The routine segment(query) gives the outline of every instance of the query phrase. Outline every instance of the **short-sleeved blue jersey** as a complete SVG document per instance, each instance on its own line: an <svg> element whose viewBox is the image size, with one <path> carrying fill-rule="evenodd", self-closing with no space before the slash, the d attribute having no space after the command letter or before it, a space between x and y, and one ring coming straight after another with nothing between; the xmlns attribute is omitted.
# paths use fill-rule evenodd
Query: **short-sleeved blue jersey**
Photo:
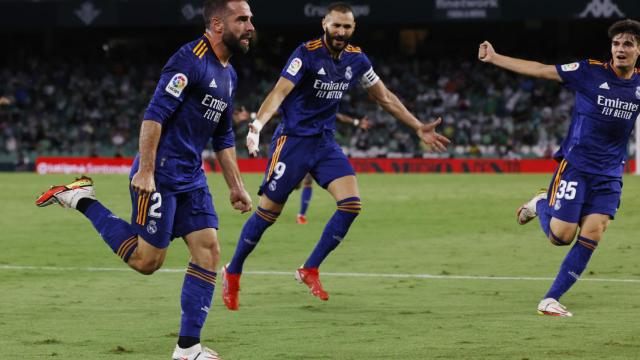
<svg viewBox="0 0 640 360"><path fill-rule="evenodd" d="M335 131L335 122L339 104L343 95L356 81L360 81L364 86L374 83L377 78L370 61L360 48L349 45L342 52L337 60L332 57L323 39L319 38L302 44L293 52L281 74L281 76L293 82L295 86L282 103L280 109L283 119L276 134L299 136L310 136L317 135L325 131Z"/></svg>
<svg viewBox="0 0 640 360"><path fill-rule="evenodd" d="M572 165L587 173L621 178L627 153L627 147L636 119L640 113L640 76L637 69L629 80L618 78L610 63L604 63L593 60L584 60L579 62L556 66L564 85L577 93L569 132L555 156L559 158L565 158Z"/></svg>
<svg viewBox="0 0 640 360"><path fill-rule="evenodd" d="M209 140L213 139L213 149L217 151L234 146L234 136L232 126L232 101L236 87L237 75L231 65L223 66L217 58L206 35L181 47L169 60L163 69L153 97L144 115L144 119L156 121L162 125L162 133L158 147L155 168L155 180L166 189L177 192L187 191L206 186L206 179L202 168L202 153ZM131 176L137 172L139 159L138 154L132 167Z"/></svg>

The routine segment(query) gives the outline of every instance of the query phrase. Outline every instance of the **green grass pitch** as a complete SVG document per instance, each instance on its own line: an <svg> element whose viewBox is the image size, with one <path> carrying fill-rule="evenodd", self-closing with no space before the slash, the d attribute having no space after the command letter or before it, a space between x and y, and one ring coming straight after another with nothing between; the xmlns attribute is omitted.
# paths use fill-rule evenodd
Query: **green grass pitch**
<svg viewBox="0 0 640 360"><path fill-rule="evenodd" d="M514 209L550 180L550 175L359 175L364 209L341 246L322 265L323 281L332 298L327 302L319 301L293 280L293 271L306 259L336 205L328 194L316 187L308 215L309 225L295 225L300 193L295 191L278 222L270 228L246 264L242 285L240 312L229 312L221 302L219 288L203 333L203 343L217 350L225 360L277 359L640 359L640 279L638 234L640 222L640 177L626 177L621 208L583 277L562 300L576 316L567 319L537 316L534 309L553 279L568 248L556 248L544 240L536 221L526 226L516 226ZM134 273L112 253L80 213L53 206L41 209L34 206L35 196L52 184L69 182L70 176L40 176L32 174L0 174L2 189L0 212L0 358L49 359L169 359L175 343L179 324L182 271L160 272L148 277ZM230 259L241 228L248 216L232 212L222 176L212 173L209 178L220 220L220 237L223 261ZM130 204L126 176L94 176L99 199L122 218L129 220ZM188 260L187 248L179 238L171 245L164 269L184 269ZM254 196L260 175L245 175L247 186ZM391 277L374 274L432 274L437 278ZM120 271L88 270L92 268L116 269ZM512 279L487 279L482 277L512 277ZM631 281L590 281L598 279Z"/></svg>

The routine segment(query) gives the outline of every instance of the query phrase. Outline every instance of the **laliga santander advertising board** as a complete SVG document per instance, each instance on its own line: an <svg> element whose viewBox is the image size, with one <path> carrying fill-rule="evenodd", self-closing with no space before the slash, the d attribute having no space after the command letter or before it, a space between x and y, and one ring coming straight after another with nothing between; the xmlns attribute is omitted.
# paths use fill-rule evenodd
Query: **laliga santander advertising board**
<svg viewBox="0 0 640 360"><path fill-rule="evenodd" d="M117 158L95 157L38 157L36 161L35 171L39 174L129 174L134 158ZM211 171L211 166L205 161L202 168L207 172Z"/></svg>
<svg viewBox="0 0 640 360"><path fill-rule="evenodd" d="M515 160L493 159L433 159L411 158L399 159L377 158L351 158L350 160L357 173L550 173L554 172L557 166L557 162L550 159L531 159ZM39 174L128 174L134 158L127 158L41 157L36 159L35 171ZM242 173L264 173L269 159L263 158L237 160ZM221 172L220 166L217 161L204 161L202 168L207 172ZM625 167L625 173L632 173L636 170L635 161L631 159Z"/></svg>
<svg viewBox="0 0 640 360"><path fill-rule="evenodd" d="M133 162L133 158L123 158L65 157L40 157L36 159L36 165L35 169L38 174L124 174L128 174Z"/></svg>

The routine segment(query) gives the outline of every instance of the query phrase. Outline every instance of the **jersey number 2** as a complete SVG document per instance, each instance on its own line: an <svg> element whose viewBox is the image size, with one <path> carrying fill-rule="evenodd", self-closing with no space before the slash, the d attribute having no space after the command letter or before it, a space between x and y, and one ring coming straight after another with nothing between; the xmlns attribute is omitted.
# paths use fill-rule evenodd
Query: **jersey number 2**
<svg viewBox="0 0 640 360"><path fill-rule="evenodd" d="M149 209L149 213L147 214L151 217L157 218L161 218L161 213L157 210L161 207L162 203L162 198L160 193L157 192L152 194L151 199L154 203Z"/></svg>

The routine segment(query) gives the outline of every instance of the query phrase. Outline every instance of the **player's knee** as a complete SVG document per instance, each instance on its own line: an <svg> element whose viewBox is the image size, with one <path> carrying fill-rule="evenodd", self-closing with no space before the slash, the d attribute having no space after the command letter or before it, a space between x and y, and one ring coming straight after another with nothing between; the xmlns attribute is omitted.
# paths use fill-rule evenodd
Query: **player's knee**
<svg viewBox="0 0 640 360"><path fill-rule="evenodd" d="M575 232L572 233L568 232L564 232L557 235L552 231L550 231L549 236L550 243L556 246L566 246L570 245L573 241L575 237Z"/></svg>
<svg viewBox="0 0 640 360"><path fill-rule="evenodd" d="M355 217L362 211L362 203L360 197L350 197L337 202L338 211L340 211L351 214Z"/></svg>
<svg viewBox="0 0 640 360"><path fill-rule="evenodd" d="M580 235L587 238L592 240L597 241L601 238L603 234L606 230L609 224L608 222L602 222L604 223L598 224L598 226L587 229L581 229Z"/></svg>
<svg viewBox="0 0 640 360"><path fill-rule="evenodd" d="M144 275L151 275L161 268L163 262L161 259L155 258L148 258L150 259L145 259L141 260L136 268L138 272Z"/></svg>
<svg viewBox="0 0 640 360"><path fill-rule="evenodd" d="M607 229L610 224L611 220L607 218L600 221L590 222L582 227L580 231L580 235L589 239L596 241L600 240L602 236Z"/></svg>

